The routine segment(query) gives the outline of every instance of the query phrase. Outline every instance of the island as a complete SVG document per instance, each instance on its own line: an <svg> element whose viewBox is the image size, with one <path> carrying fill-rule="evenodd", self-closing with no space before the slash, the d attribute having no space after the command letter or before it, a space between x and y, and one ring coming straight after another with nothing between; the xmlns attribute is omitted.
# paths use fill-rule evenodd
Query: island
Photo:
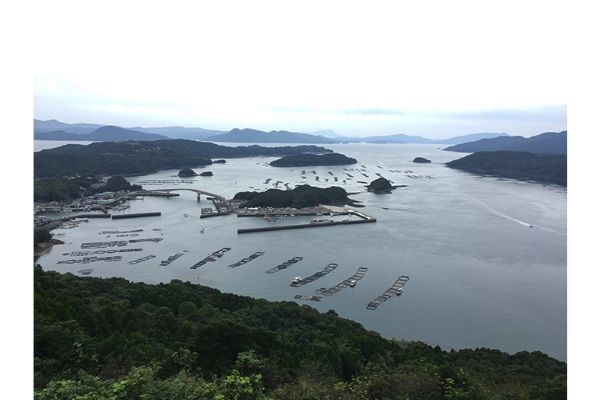
<svg viewBox="0 0 600 400"><path fill-rule="evenodd" d="M330 153L329 149L312 145L273 147L262 147L257 145L232 147L191 140L177 139L169 140L113 142L102 142L85 145L70 144L51 149L34 152L34 177L89 176L135 174L146 174L163 169L186 168L193 166L204 166L212 164L211 158L233 158L262 156L277 157L293 155L319 154Z"/></svg>
<svg viewBox="0 0 600 400"><path fill-rule="evenodd" d="M34 387L36 399L217 399L265 400L270 399L501 399L566 399L567 364L538 351L510 354L497 350L484 348L447 351L422 342L388 339L356 322L340 317L332 310L321 312L314 308L288 301L272 301L227 293L205 286L177 280L155 285L118 278L81 277L44 270L40 265L33 267L34 311Z"/></svg>
<svg viewBox="0 0 600 400"><path fill-rule="evenodd" d="M216 160L212 160L212 163L215 164L225 164L227 161L224 159L218 159Z"/></svg>
<svg viewBox="0 0 600 400"><path fill-rule="evenodd" d="M417 157L413 159L413 163L431 163L431 160L421 157Z"/></svg>
<svg viewBox="0 0 600 400"><path fill-rule="evenodd" d="M197 176L197 173L193 170L189 168L184 168L179 171L178 176L183 178L188 177L193 177Z"/></svg>
<svg viewBox="0 0 600 400"><path fill-rule="evenodd" d="M408 185L392 185L390 181L385 178L381 177L374 180L367 186L367 190L376 194L389 193L393 190L399 187L405 187Z"/></svg>
<svg viewBox="0 0 600 400"><path fill-rule="evenodd" d="M202 172L198 175L203 176L213 176L213 172L211 171L204 171L206 172Z"/></svg>
<svg viewBox="0 0 600 400"><path fill-rule="evenodd" d="M567 186L567 156L560 154L538 154L516 151L495 151L489 152L478 152L450 162L446 163L446 166L481 175L487 175L501 177Z"/></svg>
<svg viewBox="0 0 600 400"><path fill-rule="evenodd" d="M234 196L234 200L243 200L244 202L241 207L274 207L278 208L291 207L295 208L312 207L322 204L347 204L351 202L346 191L343 188L334 186L326 188L320 188L307 185L302 185L290 190L269 189L263 192L239 192Z"/></svg>
<svg viewBox="0 0 600 400"><path fill-rule="evenodd" d="M345 165L356 164L357 160L338 153L330 153L326 154L304 154L288 156L281 158L270 163L271 166L278 167L289 167L312 166L322 166Z"/></svg>

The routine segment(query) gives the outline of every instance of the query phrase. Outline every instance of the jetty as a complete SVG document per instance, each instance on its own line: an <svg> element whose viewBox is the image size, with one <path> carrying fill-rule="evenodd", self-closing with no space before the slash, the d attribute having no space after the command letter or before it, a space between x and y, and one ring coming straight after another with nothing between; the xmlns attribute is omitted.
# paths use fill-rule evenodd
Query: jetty
<svg viewBox="0 0 600 400"><path fill-rule="evenodd" d="M161 216L161 212L149 212L145 213L141 213L121 214L114 214L112 215L112 219L116 219L137 218L144 217L157 216Z"/></svg>

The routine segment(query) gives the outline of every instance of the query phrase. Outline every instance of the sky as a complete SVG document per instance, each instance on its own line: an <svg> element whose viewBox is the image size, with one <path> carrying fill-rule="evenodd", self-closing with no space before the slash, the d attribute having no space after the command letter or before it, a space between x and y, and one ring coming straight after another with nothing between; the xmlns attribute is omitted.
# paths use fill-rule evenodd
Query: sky
<svg viewBox="0 0 600 400"><path fill-rule="evenodd" d="M308 132L328 129L345 136L369 136L402 133L437 138L480 132L501 132L527 136L566 129L567 78L567 43L560 26L564 18L563 2L478 2L464 1L442 2L420 1L406 6L397 2L269 2L213 2L201 5L185 1L163 2L143 1L114 2L110 0L96 3L62 1L42 3L34 14L35 40L34 118L128 126L189 126L223 130L248 127L257 129Z"/></svg>

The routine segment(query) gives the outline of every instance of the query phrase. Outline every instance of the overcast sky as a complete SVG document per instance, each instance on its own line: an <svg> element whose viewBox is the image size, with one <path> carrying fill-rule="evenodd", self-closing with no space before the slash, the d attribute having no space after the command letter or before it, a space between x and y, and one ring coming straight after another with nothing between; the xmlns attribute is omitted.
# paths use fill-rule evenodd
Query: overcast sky
<svg viewBox="0 0 600 400"><path fill-rule="evenodd" d="M550 2L526 4L515 2L414 2L407 8L391 3L313 2L297 2L295 6L281 2L218 2L202 7L190 2L155 3L151 2L48 2L33 14L37 32L35 76L35 118L132 126L157 126L178 125L227 130L237 127L308 132L331 128L341 135L415 134L435 138L478 132L504 132L527 136L566 129L566 41L560 28L564 10Z"/></svg>

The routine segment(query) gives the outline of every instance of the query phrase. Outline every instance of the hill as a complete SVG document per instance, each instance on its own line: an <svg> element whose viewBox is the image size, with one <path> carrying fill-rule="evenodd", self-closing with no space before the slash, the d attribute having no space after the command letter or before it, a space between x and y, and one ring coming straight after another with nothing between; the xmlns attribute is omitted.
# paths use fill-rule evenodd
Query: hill
<svg viewBox="0 0 600 400"><path fill-rule="evenodd" d="M258 143L335 143L335 141L326 137L302 133L283 131L272 131L268 132L251 129L238 129L236 128L227 133L208 137L206 140L220 142Z"/></svg>
<svg viewBox="0 0 600 400"><path fill-rule="evenodd" d="M113 142L134 140L141 141L147 140L149 141L170 139L167 137L162 135L146 133L114 126L103 126L89 133L84 134L80 134L62 131L38 132L34 132L34 140L55 140L78 141L94 141L98 142L103 141L113 141Z"/></svg>
<svg viewBox="0 0 600 400"><path fill-rule="evenodd" d="M314 166L343 165L357 164L357 160L338 153L330 153L326 154L304 154L288 156L281 158L270 163L271 166L278 167Z"/></svg>
<svg viewBox="0 0 600 400"><path fill-rule="evenodd" d="M61 131L69 133L82 134L86 134L91 132L105 125L83 123L79 123L71 124L62 122L55 119L47 120L42 120L34 119L34 132L40 132Z"/></svg>
<svg viewBox="0 0 600 400"><path fill-rule="evenodd" d="M447 144L458 144L465 143L478 140L485 139L500 137L506 137L509 135L506 133L473 133L475 134L470 134L452 137L447 139L437 140L436 143Z"/></svg>
<svg viewBox="0 0 600 400"><path fill-rule="evenodd" d="M147 141L109 142L94 143L87 145L81 145L71 144L34 153L34 177L108 175L149 173L162 169L172 168L177 169L211 164L211 158L232 158L262 156L282 156L309 153L326 153L332 151L321 147L313 146L300 146L272 147L250 146L230 147L217 145L212 143L200 142L181 139L171 139L169 140Z"/></svg>
<svg viewBox="0 0 600 400"><path fill-rule="evenodd" d="M537 154L525 152L507 151L495 151L491 152L478 152L448 163L446 165L451 168L455 168L474 173L484 175L489 175L523 180L527 180L560 185L567 186L567 156L556 154Z"/></svg>
<svg viewBox="0 0 600 400"><path fill-rule="evenodd" d="M311 307L290 302L275 302L222 293L215 289L180 281L156 285L130 282L120 278L102 279L46 272L36 265L34 273L34 383L37 400L86 398L91 399L238 399L242 400L275 399L413 399L432 400L457 399L566 399L567 365L538 352L520 352L513 355L490 349L463 350L449 352L418 342L400 342L386 339L353 321L341 318L333 311L321 313Z"/></svg>
<svg viewBox="0 0 600 400"><path fill-rule="evenodd" d="M225 131L213 130L203 128L175 126L171 126L167 127L150 127L146 128L138 127L130 128L142 132L162 135L170 138L177 139L204 140L209 137L226 133Z"/></svg>
<svg viewBox="0 0 600 400"><path fill-rule="evenodd" d="M545 154L567 154L567 131L560 132L548 132L528 138L520 136L500 137L489 139L484 139L448 147L444 150L460 152L500 151L518 151Z"/></svg>

